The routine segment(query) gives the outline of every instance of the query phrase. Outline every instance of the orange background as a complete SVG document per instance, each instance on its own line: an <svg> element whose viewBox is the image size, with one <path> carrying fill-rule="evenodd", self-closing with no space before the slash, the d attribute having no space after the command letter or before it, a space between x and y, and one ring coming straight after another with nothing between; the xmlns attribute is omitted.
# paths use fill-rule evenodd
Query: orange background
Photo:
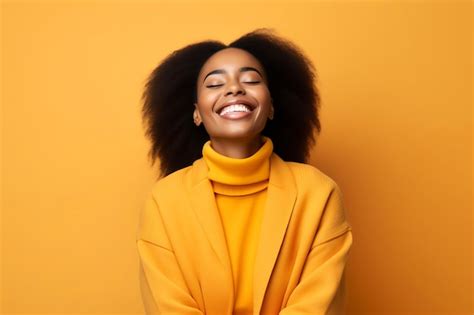
<svg viewBox="0 0 474 315"><path fill-rule="evenodd" d="M278 34L295 42L313 61L318 72L322 101L321 121L323 130L310 162L337 181L344 193L346 208L353 227L354 242L347 268L348 314L472 314L473 287L472 180L472 3L467 1L397 1L273 2L265 1L215 2L111 1L2 1L2 170L1 280L3 313L104 313L143 314L138 282L138 260L134 240L139 211L153 183L157 169L152 169L147 158L148 144L140 120L140 98L146 77L167 54L189 43L207 39L218 39L226 43L257 27L273 27Z"/></svg>

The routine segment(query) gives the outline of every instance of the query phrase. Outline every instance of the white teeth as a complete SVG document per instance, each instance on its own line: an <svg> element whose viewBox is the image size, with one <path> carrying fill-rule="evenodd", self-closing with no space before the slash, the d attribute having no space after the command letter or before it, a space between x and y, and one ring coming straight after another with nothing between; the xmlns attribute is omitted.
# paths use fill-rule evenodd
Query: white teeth
<svg viewBox="0 0 474 315"><path fill-rule="evenodd" d="M250 108L246 105L240 104L236 104L225 107L223 110L222 109L219 115L222 116L230 112L251 112Z"/></svg>

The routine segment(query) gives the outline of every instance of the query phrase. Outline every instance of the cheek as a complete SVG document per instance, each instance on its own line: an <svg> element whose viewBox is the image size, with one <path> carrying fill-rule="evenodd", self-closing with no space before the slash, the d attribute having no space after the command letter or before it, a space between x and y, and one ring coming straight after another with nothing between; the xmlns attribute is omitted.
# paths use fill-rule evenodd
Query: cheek
<svg viewBox="0 0 474 315"><path fill-rule="evenodd" d="M254 92L254 97L259 101L260 105L269 107L271 102L271 96L269 91L268 88L264 87L257 89Z"/></svg>
<svg viewBox="0 0 474 315"><path fill-rule="evenodd" d="M209 93L203 92L198 95L197 101L200 106L201 109L207 111L212 109L218 98L218 96L213 93Z"/></svg>

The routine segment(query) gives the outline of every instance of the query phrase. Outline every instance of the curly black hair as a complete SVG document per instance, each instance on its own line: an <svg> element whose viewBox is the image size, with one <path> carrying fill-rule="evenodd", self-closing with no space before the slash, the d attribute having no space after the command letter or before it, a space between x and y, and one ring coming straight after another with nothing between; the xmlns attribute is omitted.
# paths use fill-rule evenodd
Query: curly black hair
<svg viewBox="0 0 474 315"><path fill-rule="evenodd" d="M210 138L202 123L198 128L193 122L194 101L196 103L197 91L196 82L202 66L211 55L223 49L231 47L243 49L253 55L262 65L267 75L270 94L273 100L274 118L267 122L262 134L272 139L274 150L283 160L304 163L309 156L311 147L316 144L314 130L321 132L319 117L320 96L316 85L316 74L314 66L298 47L291 42L274 34L273 30L266 28L260 28L242 36L228 45L215 40L208 40L188 45L171 53L154 69L147 79L142 97L143 103L142 118L146 128L146 136L150 139L152 144L149 154L153 165L159 158L161 176L166 176L193 163L197 159L202 158L202 147Z"/></svg>

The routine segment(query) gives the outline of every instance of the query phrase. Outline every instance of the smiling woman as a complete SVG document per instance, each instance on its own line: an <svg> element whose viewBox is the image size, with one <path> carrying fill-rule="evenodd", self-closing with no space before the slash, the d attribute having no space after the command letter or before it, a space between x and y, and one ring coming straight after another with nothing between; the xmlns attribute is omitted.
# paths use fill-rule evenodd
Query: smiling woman
<svg viewBox="0 0 474 315"><path fill-rule="evenodd" d="M311 147L315 144L314 131L320 132L321 128L318 116L319 95L314 83L315 73L313 65L295 45L265 29L260 29L243 36L228 45L211 40L189 45L170 54L150 75L144 92L143 118L152 144L150 155L153 161L160 160L161 173L142 209L136 239L140 265L140 283L146 314L344 314L344 269L352 243L352 227L346 219L342 193L337 183L317 168L306 163Z"/></svg>

